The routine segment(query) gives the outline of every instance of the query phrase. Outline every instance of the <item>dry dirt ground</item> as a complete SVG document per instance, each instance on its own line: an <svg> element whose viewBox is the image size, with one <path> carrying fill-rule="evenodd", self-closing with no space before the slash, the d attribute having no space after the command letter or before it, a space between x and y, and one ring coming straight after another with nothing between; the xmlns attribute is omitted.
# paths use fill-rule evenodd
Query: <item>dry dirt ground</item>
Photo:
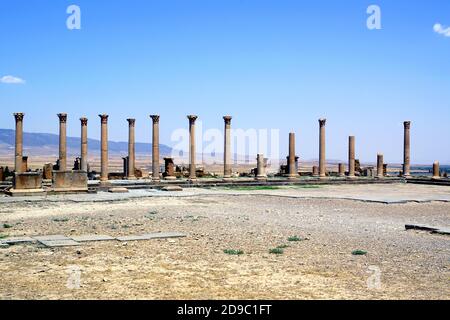
<svg viewBox="0 0 450 320"><path fill-rule="evenodd" d="M88 243L81 246L52 249L41 247L35 244L13 246L0 250L0 299L450 299L450 237L422 232L405 231L405 223L420 223L448 227L450 223L450 202L387 204L339 199L333 199L333 194L340 195L335 186L329 188L328 199L300 199L278 196L284 194L302 193L302 189L292 190L257 191L228 194L227 190L209 194L173 197L166 196L123 199L115 201L94 202L95 197L78 203L67 201L22 201L10 203L0 201L0 234L9 236L57 234L73 235L90 234L126 235L162 231L176 231L188 233L186 238L121 243L117 241ZM79 269L80 287L73 286L73 270ZM287 244L283 254L271 254L268 250ZM223 252L227 249L243 250L243 255L228 255ZM366 255L351 255L357 249L368 251ZM303 241L287 241L292 236L299 236ZM441 192L450 193L449 187L442 187ZM361 192L363 186L352 186ZM385 186L380 186L378 191L382 193Z"/></svg>

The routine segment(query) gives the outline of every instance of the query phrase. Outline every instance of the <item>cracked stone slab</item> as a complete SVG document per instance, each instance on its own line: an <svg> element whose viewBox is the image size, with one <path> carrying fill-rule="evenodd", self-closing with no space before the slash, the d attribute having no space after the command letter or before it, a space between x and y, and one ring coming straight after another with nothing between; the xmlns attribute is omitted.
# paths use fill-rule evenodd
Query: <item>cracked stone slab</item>
<svg viewBox="0 0 450 320"><path fill-rule="evenodd" d="M63 240L40 240L39 242L47 247L61 247L74 246L78 246L82 244L71 239L65 239Z"/></svg>
<svg viewBox="0 0 450 320"><path fill-rule="evenodd" d="M86 242L105 241L112 241L117 239L108 235L81 235L79 236L71 236L70 238L78 242Z"/></svg>
<svg viewBox="0 0 450 320"><path fill-rule="evenodd" d="M46 241L55 241L72 240L72 239L63 235L47 235L43 236L34 236L33 238L39 241L39 242Z"/></svg>
<svg viewBox="0 0 450 320"><path fill-rule="evenodd" d="M187 235L182 233L176 232L163 232L159 233L152 233L139 235L135 235L119 237L116 239L123 242L128 241L153 240L151 239L162 239L175 238L186 237Z"/></svg>
<svg viewBox="0 0 450 320"><path fill-rule="evenodd" d="M13 245L27 243L33 243L37 242L37 240L33 238L29 237L12 237L10 238L4 239L3 238L2 243L5 243L9 245Z"/></svg>

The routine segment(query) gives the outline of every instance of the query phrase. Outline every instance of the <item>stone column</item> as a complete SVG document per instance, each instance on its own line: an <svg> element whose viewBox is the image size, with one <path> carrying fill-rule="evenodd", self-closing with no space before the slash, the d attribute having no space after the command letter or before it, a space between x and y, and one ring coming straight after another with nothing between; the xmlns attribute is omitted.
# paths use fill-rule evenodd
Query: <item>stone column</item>
<svg viewBox="0 0 450 320"><path fill-rule="evenodd" d="M339 163L338 166L338 173L340 177L345 177L345 164L341 163Z"/></svg>
<svg viewBox="0 0 450 320"><path fill-rule="evenodd" d="M67 115L66 113L60 113L58 114L59 120L59 171L67 171L67 136L66 131L67 131L66 127Z"/></svg>
<svg viewBox="0 0 450 320"><path fill-rule="evenodd" d="M98 116L101 118L101 173L100 182L104 182L108 181L108 119L109 115L103 114Z"/></svg>
<svg viewBox="0 0 450 320"><path fill-rule="evenodd" d="M289 133L289 148L288 167L288 179L295 179L298 175L296 167L295 143L295 133Z"/></svg>
<svg viewBox="0 0 450 320"><path fill-rule="evenodd" d="M319 137L320 141L319 148L319 175L321 178L326 177L326 167L325 138L325 131L326 119L319 119L320 131Z"/></svg>
<svg viewBox="0 0 450 320"><path fill-rule="evenodd" d="M319 175L319 170L318 166L313 166L312 169L312 174L314 177L318 177Z"/></svg>
<svg viewBox="0 0 450 320"><path fill-rule="evenodd" d="M224 179L230 179L231 177L232 172L231 163L231 123L232 117L230 116L225 116L223 117L224 121Z"/></svg>
<svg viewBox="0 0 450 320"><path fill-rule="evenodd" d="M82 117L81 119L80 117L81 125L81 164L80 168L82 172L83 171L87 172L88 170L87 160L88 152L88 148L87 127L88 119L84 117Z"/></svg>
<svg viewBox="0 0 450 320"><path fill-rule="evenodd" d="M405 121L404 124L404 153L403 170L403 174L406 178L410 176L410 130L411 122L409 121Z"/></svg>
<svg viewBox="0 0 450 320"><path fill-rule="evenodd" d="M129 132L128 153L128 165L127 178L130 179L135 179L135 119L127 119L127 120L129 124Z"/></svg>
<svg viewBox="0 0 450 320"><path fill-rule="evenodd" d="M442 178L440 176L440 165L438 161L435 161L433 164L433 175L432 179L438 179Z"/></svg>
<svg viewBox="0 0 450 320"><path fill-rule="evenodd" d="M265 167L265 162L264 155L262 154L258 154L257 157L257 172L256 179L259 180L265 180L267 177Z"/></svg>
<svg viewBox="0 0 450 320"><path fill-rule="evenodd" d="M190 152L189 175L189 179L191 180L195 180L196 178L196 155L195 134L195 121L199 118L195 115L188 115L189 122L190 144Z"/></svg>
<svg viewBox="0 0 450 320"><path fill-rule="evenodd" d="M349 139L349 156L348 165L349 169L348 176L350 178L354 178L355 176L355 138L354 136L350 136Z"/></svg>
<svg viewBox="0 0 450 320"><path fill-rule="evenodd" d="M152 177L154 181L160 180L160 162L159 164L160 157L159 136L159 124L160 116L158 115L151 115L150 118L151 116L153 122L152 137Z"/></svg>
<svg viewBox="0 0 450 320"><path fill-rule="evenodd" d="M384 176L384 158L383 154L378 154L377 157L377 178L383 178Z"/></svg>
<svg viewBox="0 0 450 320"><path fill-rule="evenodd" d="M23 123L24 113L14 113L15 121L15 172L18 173L22 173L23 150Z"/></svg>

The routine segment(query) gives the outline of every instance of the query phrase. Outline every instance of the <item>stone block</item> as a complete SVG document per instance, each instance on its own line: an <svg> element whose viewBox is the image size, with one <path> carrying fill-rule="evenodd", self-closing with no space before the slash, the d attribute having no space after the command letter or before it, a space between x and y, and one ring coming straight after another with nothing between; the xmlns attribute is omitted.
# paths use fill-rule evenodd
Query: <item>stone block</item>
<svg viewBox="0 0 450 320"><path fill-rule="evenodd" d="M186 237L187 235L182 233L176 232L163 232L159 233L152 233L140 235L135 235L119 237L116 239L122 242L131 241L149 240L156 239L178 238L182 237Z"/></svg>
<svg viewBox="0 0 450 320"><path fill-rule="evenodd" d="M56 191L71 191L75 192L88 191L88 183L87 172L83 171L53 171L52 188Z"/></svg>
<svg viewBox="0 0 450 320"><path fill-rule="evenodd" d="M31 190L42 189L42 174L37 172L25 172L23 173L15 173L13 180L13 189L18 190Z"/></svg>
<svg viewBox="0 0 450 320"><path fill-rule="evenodd" d="M85 242L104 241L109 241L116 240L116 238L106 235L82 235L78 236L71 236L70 238L78 242Z"/></svg>
<svg viewBox="0 0 450 320"><path fill-rule="evenodd" d="M117 187L118 188L110 188L109 187L108 192L113 193L128 193L129 191L129 190L125 188L121 188Z"/></svg>

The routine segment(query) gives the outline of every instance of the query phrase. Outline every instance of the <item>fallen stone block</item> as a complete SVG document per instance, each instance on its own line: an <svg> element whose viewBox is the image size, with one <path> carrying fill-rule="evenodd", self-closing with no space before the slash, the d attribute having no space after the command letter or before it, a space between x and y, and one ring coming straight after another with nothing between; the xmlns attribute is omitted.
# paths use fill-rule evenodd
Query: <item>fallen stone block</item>
<svg viewBox="0 0 450 320"><path fill-rule="evenodd" d="M71 239L65 239L63 240L40 240L39 242L47 247L59 247L74 246L78 246L82 244Z"/></svg>
<svg viewBox="0 0 450 320"><path fill-rule="evenodd" d="M2 242L8 244L8 245L12 245L28 243L33 243L37 242L37 240L30 237L11 237L13 238L8 238L3 240Z"/></svg>
<svg viewBox="0 0 450 320"><path fill-rule="evenodd" d="M178 186L166 186L164 187L160 190L165 191L176 191L174 192L179 191L183 191L182 187Z"/></svg>
<svg viewBox="0 0 450 320"><path fill-rule="evenodd" d="M127 193L130 191L126 188L109 188L108 191L110 193Z"/></svg>

